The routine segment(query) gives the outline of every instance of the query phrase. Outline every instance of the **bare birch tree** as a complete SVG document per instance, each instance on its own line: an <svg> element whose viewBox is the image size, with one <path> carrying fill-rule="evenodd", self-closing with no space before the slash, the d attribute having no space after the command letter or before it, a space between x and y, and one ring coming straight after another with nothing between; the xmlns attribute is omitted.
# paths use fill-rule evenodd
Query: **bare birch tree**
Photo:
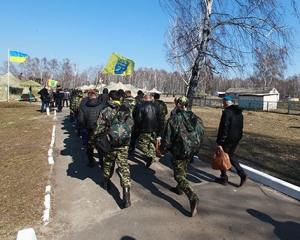
<svg viewBox="0 0 300 240"><path fill-rule="evenodd" d="M293 33L293 29L286 24L285 17L288 14L287 1L279 0L171 0L160 0L162 8L169 14L173 23L173 31L176 31L175 38L175 43L172 47L175 54L170 54L168 58L176 64L177 58L182 59L195 53L194 61L189 65L189 70L191 74L188 85L187 96L190 100L190 105L192 106L196 88L199 81L201 72L208 58L216 71L222 72L232 68L242 71L249 61L254 49L261 46L270 45L275 48L280 49L285 49L288 57L290 51L294 49ZM296 0L288 0L298 18L298 8ZM176 24L180 22L182 27L178 29Z"/></svg>
<svg viewBox="0 0 300 240"><path fill-rule="evenodd" d="M255 76L261 80L261 85L262 87L266 87L270 86L275 78L283 79L284 77L284 71L287 67L285 61L285 57L286 53L285 49L280 49L272 47L268 45L263 48L257 48L254 50L254 54L256 61L254 64L255 74Z"/></svg>

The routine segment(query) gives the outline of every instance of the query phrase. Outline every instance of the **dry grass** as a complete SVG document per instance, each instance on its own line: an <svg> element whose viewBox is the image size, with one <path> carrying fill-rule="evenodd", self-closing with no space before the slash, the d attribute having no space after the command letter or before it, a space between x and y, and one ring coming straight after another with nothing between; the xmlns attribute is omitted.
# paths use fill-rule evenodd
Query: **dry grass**
<svg viewBox="0 0 300 240"><path fill-rule="evenodd" d="M44 208L44 200L45 188L47 184L50 167L47 161L47 153L50 144L53 122L50 118L39 112L40 106L32 104L12 102L13 103L0 103L0 143L0 150L1 154L0 169L1 182L0 189L0 239L15 239L18 230L33 226L36 228L42 224L42 216ZM256 169L294 184L300 187L300 150L299 146L300 134L300 116L260 112L254 112L244 111L244 136L236 151L238 159L243 163ZM215 141L222 110L221 108L200 108L194 107L193 111L203 119L205 126L205 137L203 146L198 157L209 164L216 147ZM173 109L172 98L169 98L169 112Z"/></svg>
<svg viewBox="0 0 300 240"><path fill-rule="evenodd" d="M300 130L300 116L274 113L246 111L243 111L244 117L244 135L236 151L236 154L240 162L248 166L293 184L300 186ZM217 132L220 119L223 109L219 108L198 107L194 107L193 111L203 119L205 127L205 135L202 149L199 153L199 157L203 162L211 163L211 159L215 150ZM173 108L174 104L169 104L169 109Z"/></svg>
<svg viewBox="0 0 300 240"><path fill-rule="evenodd" d="M1 141L0 150L1 154L0 169L1 182L0 189L0 239L6 239L13 236L16 237L18 230L36 225L42 222L43 206L45 190L50 167L47 161L47 153L50 143L53 122L43 114L38 111L40 107L34 104L13 102L7 103L0 103L0 143Z"/></svg>

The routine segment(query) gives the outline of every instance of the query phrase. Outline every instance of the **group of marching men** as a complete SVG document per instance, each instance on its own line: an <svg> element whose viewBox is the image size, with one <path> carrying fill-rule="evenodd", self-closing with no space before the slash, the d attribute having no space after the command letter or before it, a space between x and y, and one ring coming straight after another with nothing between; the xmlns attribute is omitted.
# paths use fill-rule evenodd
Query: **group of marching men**
<svg viewBox="0 0 300 240"><path fill-rule="evenodd" d="M172 111L169 118L167 119L168 110L166 105L160 98L159 94L150 95L139 91L135 99L131 94L131 90L113 90L109 91L105 87L101 95L97 90L93 89L88 90L87 97L83 97L83 92L79 90L72 92L70 102L71 115L77 129L77 133L82 139L86 145L86 153L88 157L88 162L87 166L93 168L95 164L93 156L95 147L99 156L99 164L103 172L104 180L99 184L104 190L110 190L110 181L115 169L115 164L117 164L120 180L120 184L123 189L123 202L124 208L131 206L130 193L131 182L130 171L130 167L128 163L128 154L134 154L136 143L145 156L146 166L148 169L154 161L157 155L163 156L168 151L172 156L171 161L177 186L171 188L171 191L179 195L186 194L190 202L190 208L191 216L196 215L199 200L197 195L189 183L186 179L187 171L187 165L199 151L203 140L204 131L204 127L202 119L193 113L189 107L189 100L185 97L174 98L175 107ZM111 149L108 153L104 154L98 149L95 146L95 139L104 132L111 144ZM124 124L130 131L130 138L123 137L127 135L122 131Z"/></svg>

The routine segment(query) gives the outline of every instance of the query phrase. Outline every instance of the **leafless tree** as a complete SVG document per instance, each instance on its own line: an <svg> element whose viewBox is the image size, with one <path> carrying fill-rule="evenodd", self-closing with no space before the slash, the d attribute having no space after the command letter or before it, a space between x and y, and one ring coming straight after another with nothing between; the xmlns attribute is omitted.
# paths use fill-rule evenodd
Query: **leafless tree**
<svg viewBox="0 0 300 240"><path fill-rule="evenodd" d="M48 64L49 66L50 74L50 78L53 79L56 77L57 77L57 73L59 65L58 61L55 59L51 59L53 60L50 60Z"/></svg>
<svg viewBox="0 0 300 240"><path fill-rule="evenodd" d="M274 78L278 78L283 79L284 77L284 71L287 67L285 63L285 60L286 52L284 48L282 49L272 47L268 45L267 46L259 48L254 49L254 54L256 61L254 64L255 74L254 74L256 77L261 79L261 83L262 87L267 87L271 85Z"/></svg>
<svg viewBox="0 0 300 240"><path fill-rule="evenodd" d="M177 58L185 59L186 55L189 60L190 56L196 52L193 62L190 66L189 70L191 74L187 92L187 96L192 104L196 88L200 78L200 75L206 61L209 59L217 72L223 72L231 68L236 68L241 71L243 70L252 53L255 48L268 44L275 48L282 49L284 48L288 55L294 47L293 32L291 28L285 24L285 17L288 13L286 1L276 0L229 0L225 1L221 0L160 0L161 6L169 15L173 23L173 31L176 38L172 47L176 53L169 55L169 59L176 63ZM295 13L298 14L297 5L296 0L289 0ZM184 27L177 28L178 23Z"/></svg>

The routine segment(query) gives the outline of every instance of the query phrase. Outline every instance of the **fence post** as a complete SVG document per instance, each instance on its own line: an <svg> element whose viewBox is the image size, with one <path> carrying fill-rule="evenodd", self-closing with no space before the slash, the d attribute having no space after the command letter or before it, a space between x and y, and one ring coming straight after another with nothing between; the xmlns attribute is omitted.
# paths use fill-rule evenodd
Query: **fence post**
<svg viewBox="0 0 300 240"><path fill-rule="evenodd" d="M290 105L291 105L289 101L288 103L288 114L290 114Z"/></svg>

